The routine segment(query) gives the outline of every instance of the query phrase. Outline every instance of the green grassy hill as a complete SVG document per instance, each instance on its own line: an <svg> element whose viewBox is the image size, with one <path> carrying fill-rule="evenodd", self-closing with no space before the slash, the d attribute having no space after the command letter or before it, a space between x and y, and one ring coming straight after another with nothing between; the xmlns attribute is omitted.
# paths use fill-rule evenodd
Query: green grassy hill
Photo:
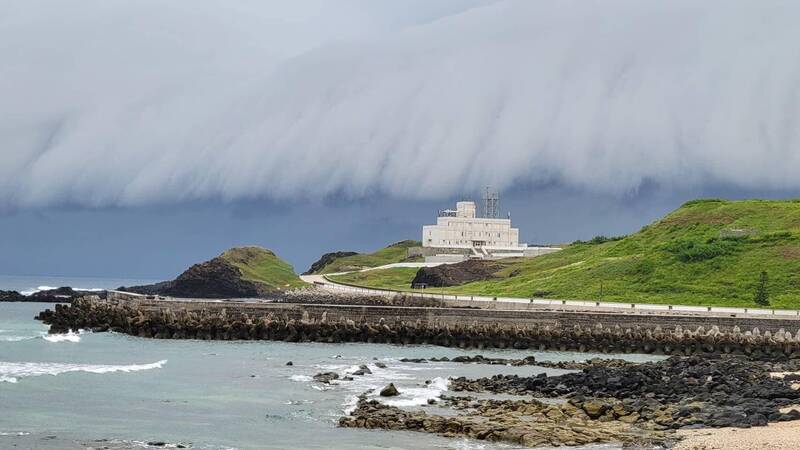
<svg viewBox="0 0 800 450"><path fill-rule="evenodd" d="M239 247L230 249L220 255L221 259L236 267L241 271L243 280L264 284L275 290L284 290L288 288L302 287L306 285L294 271L291 265L277 256L272 251L259 247Z"/></svg>
<svg viewBox="0 0 800 450"><path fill-rule="evenodd" d="M437 290L456 293L518 297L541 297L563 299L600 299L608 301L745 306L754 306L754 298L762 270L768 274L767 289L772 308L800 308L800 200L790 201L749 200L745 201L697 200L687 203L662 219L643 228L637 233L618 239L597 238L589 242L575 242L560 252L531 259L511 259L502 261L503 268L496 273L498 279L471 283ZM342 280L367 286L408 287L415 270L393 269L341 276Z"/></svg>
<svg viewBox="0 0 800 450"><path fill-rule="evenodd" d="M327 264L319 271L314 273L324 274L360 270L366 268L377 267L383 265L407 261L421 260L421 258L417 259L407 259L407 252L408 248L422 245L419 241L405 240L393 244L369 254L360 254L338 258Z"/></svg>

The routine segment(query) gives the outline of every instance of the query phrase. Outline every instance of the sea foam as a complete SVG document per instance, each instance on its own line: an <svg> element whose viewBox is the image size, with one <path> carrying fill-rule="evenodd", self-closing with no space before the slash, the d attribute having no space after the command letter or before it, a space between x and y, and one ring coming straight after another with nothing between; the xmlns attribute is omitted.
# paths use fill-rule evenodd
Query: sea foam
<svg viewBox="0 0 800 450"><path fill-rule="evenodd" d="M162 360L157 362L146 364L116 365L102 365L58 363L16 362L0 362L0 382L16 383L21 378L45 375L50 375L55 376L63 373L74 372L84 372L98 374L102 374L118 372L132 372L162 368L168 360Z"/></svg>
<svg viewBox="0 0 800 450"><path fill-rule="evenodd" d="M76 333L71 331L63 334L51 334L43 336L43 339L49 342L57 343L60 342L70 342L75 343L80 342L81 338L80 337L81 332Z"/></svg>

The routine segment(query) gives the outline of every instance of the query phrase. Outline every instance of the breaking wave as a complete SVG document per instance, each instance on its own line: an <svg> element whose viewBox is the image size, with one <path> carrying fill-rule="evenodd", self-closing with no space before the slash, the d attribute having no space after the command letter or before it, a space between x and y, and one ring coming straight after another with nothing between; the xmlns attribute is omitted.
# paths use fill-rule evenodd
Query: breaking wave
<svg viewBox="0 0 800 450"><path fill-rule="evenodd" d="M43 336L43 339L49 342L55 342L53 343L62 342L70 342L75 343L80 342L81 338L80 337L80 332L76 333L71 331L63 334L51 334Z"/></svg>
<svg viewBox="0 0 800 450"><path fill-rule="evenodd" d="M21 378L45 375L50 375L55 376L63 373L74 372L82 372L98 374L102 374L118 372L134 372L161 368L166 364L167 360L162 360L157 362L147 364L113 365L79 364L59 363L12 362L0 362L0 382L16 383Z"/></svg>
<svg viewBox="0 0 800 450"><path fill-rule="evenodd" d="M14 334L16 335L8 335L0 334L0 342L16 342L27 341L37 339L42 339L48 342L56 343L63 342L67 342L76 343L81 341L81 335L86 333L87 331L81 330L78 332L71 332L60 334L49 334L46 332L37 332L36 334L24 335Z"/></svg>

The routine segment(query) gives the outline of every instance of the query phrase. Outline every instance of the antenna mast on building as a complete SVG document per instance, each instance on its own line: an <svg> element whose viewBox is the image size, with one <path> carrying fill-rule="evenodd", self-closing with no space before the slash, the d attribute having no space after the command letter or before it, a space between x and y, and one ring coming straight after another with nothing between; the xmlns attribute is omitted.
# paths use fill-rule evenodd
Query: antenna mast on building
<svg viewBox="0 0 800 450"><path fill-rule="evenodd" d="M496 192L491 192L489 187L487 186L485 190L484 200L483 217L486 218L499 218L499 194Z"/></svg>

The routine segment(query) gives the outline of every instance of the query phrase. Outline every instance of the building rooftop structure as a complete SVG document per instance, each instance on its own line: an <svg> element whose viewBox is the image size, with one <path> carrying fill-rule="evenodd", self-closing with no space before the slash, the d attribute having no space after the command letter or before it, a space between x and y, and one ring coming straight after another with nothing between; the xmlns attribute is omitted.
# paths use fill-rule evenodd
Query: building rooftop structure
<svg viewBox="0 0 800 450"><path fill-rule="evenodd" d="M511 220L507 219L480 217L476 217L476 203L471 201L461 201L456 204L456 210L447 209L439 212L436 225L427 225L423 227L423 247L469 248L476 247L483 247L509 249L518 249L526 245L519 245L519 229L511 227Z"/></svg>
<svg viewBox="0 0 800 450"><path fill-rule="evenodd" d="M495 193L490 193L487 189L484 201L482 216L478 217L476 203L472 201L458 201L455 209L438 210L436 225L422 226L422 253L428 262L458 262L469 258L494 259L513 257L533 257L561 249L546 247L529 247L526 243L519 243L519 229L512 227L510 214L505 218L499 218L499 196Z"/></svg>

